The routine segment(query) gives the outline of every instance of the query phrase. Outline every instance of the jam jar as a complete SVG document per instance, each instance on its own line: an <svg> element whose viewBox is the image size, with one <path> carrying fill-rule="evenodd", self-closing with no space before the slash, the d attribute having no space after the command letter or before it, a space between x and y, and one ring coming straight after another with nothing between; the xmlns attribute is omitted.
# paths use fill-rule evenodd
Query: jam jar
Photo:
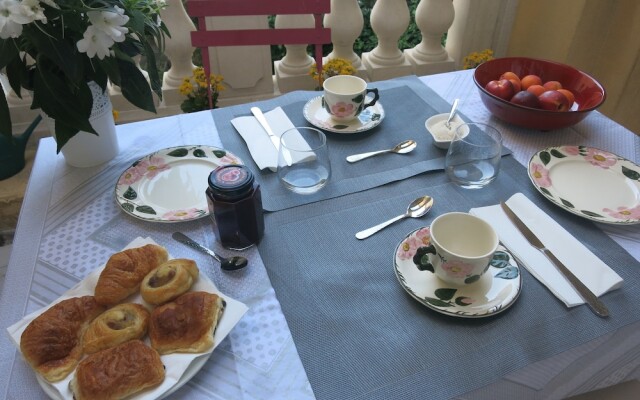
<svg viewBox="0 0 640 400"><path fill-rule="evenodd" d="M260 187L255 181L254 174L244 165L225 165L217 168L210 173L206 192L210 216L218 239L225 248L236 250L242 250L259 243L264 233L264 220Z"/></svg>

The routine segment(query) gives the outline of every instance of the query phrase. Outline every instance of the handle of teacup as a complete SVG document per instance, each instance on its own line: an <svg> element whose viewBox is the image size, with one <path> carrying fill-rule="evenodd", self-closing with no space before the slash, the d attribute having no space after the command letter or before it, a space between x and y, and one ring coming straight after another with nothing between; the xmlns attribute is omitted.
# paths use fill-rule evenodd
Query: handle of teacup
<svg viewBox="0 0 640 400"><path fill-rule="evenodd" d="M421 271L426 271L435 272L434 268L429 259L428 254L432 254L436 255L436 248L432 245L427 246L419 248L414 257L413 261L417 268Z"/></svg>
<svg viewBox="0 0 640 400"><path fill-rule="evenodd" d="M363 109L365 109L368 107L375 105L378 100L380 98L377 87L372 89L366 89L366 94L371 93L375 94L374 95L374 97L372 101L368 103L365 103Z"/></svg>

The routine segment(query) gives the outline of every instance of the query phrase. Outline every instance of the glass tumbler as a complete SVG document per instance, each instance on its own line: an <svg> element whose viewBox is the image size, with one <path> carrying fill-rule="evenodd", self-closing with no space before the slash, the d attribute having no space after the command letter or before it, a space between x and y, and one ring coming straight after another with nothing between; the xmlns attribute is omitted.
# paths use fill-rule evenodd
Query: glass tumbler
<svg viewBox="0 0 640 400"><path fill-rule="evenodd" d="M328 183L331 173L328 148L325 134L320 130L309 127L297 127L287 130L281 135L277 171L278 177L286 188L298 194L313 194L322 188Z"/></svg>
<svg viewBox="0 0 640 400"><path fill-rule="evenodd" d="M445 160L445 170L451 181L463 188L474 189L482 188L494 180L499 172L502 146L502 137L497 129L489 125L481 123L467 123L458 126L448 150Z"/></svg>

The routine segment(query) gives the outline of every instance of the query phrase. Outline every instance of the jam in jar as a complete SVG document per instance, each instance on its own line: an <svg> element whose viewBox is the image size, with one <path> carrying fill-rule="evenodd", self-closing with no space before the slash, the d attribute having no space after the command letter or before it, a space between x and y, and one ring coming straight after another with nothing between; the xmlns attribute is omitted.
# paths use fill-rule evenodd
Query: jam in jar
<svg viewBox="0 0 640 400"><path fill-rule="evenodd" d="M254 174L244 165L225 165L217 168L210 173L206 192L210 216L218 239L225 248L236 250L242 250L259 243L264 233L264 220L260 187L255 181Z"/></svg>

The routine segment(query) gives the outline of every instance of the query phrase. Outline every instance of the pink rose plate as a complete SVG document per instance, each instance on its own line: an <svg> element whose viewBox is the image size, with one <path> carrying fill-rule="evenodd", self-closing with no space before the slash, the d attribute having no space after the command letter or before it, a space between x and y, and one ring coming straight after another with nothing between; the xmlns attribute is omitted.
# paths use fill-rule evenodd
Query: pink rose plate
<svg viewBox="0 0 640 400"><path fill-rule="evenodd" d="M541 194L560 207L578 216L598 222L621 225L640 224L640 166L624 158L600 149L583 146L559 146L547 148L536 153L529 161L528 172L532 183Z"/></svg>
<svg viewBox="0 0 640 400"><path fill-rule="evenodd" d="M353 120L348 122L338 122L333 120L328 112L323 106L322 96L318 96L308 101L303 109L303 114L305 118L309 123L318 128L323 130L341 134L352 134L369 130L374 128L380 124L385 117L385 113L383 108L379 101L376 104L365 109ZM370 102L372 98L367 97L365 102Z"/></svg>

